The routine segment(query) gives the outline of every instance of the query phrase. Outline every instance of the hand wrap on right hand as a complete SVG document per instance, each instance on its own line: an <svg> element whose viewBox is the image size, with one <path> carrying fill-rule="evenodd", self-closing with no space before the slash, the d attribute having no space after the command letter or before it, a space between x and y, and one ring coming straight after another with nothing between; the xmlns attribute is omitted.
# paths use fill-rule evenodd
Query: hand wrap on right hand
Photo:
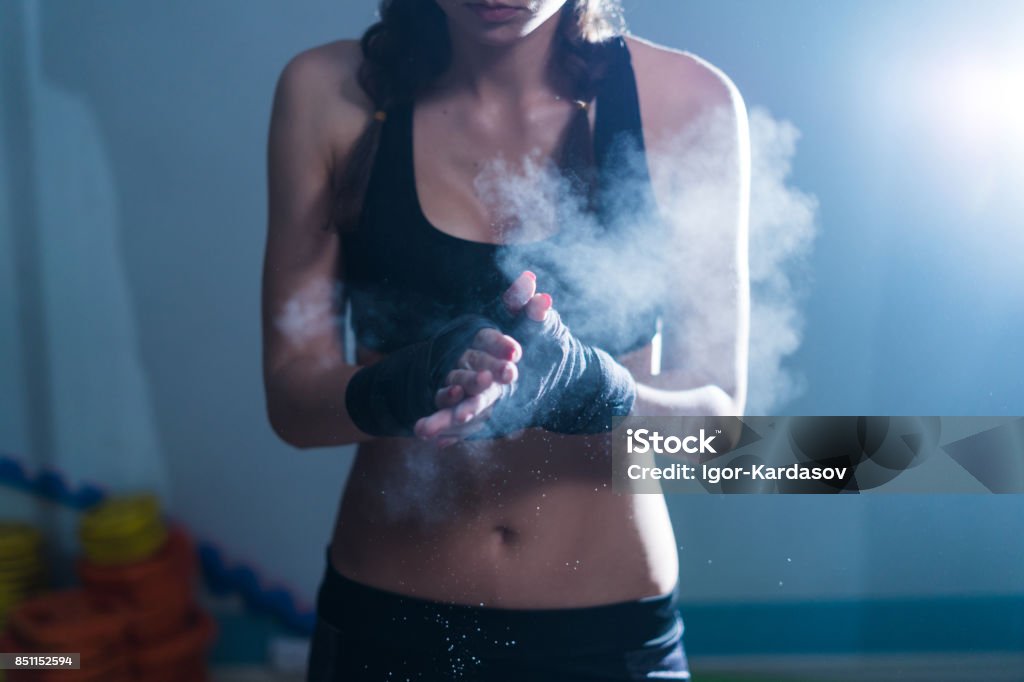
<svg viewBox="0 0 1024 682"><path fill-rule="evenodd" d="M376 436L411 436L416 421L436 411L435 394L443 385L449 371L453 369L464 351L469 348L478 332L486 328L498 328L498 324L480 315L463 315L449 323L430 339L400 349L375 364L361 368L350 380L346 390L345 401L348 412L354 424L365 433Z"/></svg>

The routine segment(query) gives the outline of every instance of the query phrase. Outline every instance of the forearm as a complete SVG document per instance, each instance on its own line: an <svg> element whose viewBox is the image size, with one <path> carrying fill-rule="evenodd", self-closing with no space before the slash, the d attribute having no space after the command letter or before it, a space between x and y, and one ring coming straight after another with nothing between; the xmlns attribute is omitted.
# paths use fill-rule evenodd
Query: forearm
<svg viewBox="0 0 1024 682"><path fill-rule="evenodd" d="M340 446L368 440L372 437L360 431L354 424L345 406L345 395L351 377L360 370L360 366L338 362L326 366L323 361L302 358L267 373L265 379L268 415L274 431L287 443L300 448Z"/></svg>
<svg viewBox="0 0 1024 682"><path fill-rule="evenodd" d="M636 399L630 416L741 416L743 412L743 401L721 387L711 384L682 389L672 388L670 382L659 382L657 377L646 383L637 383Z"/></svg>
<svg viewBox="0 0 1024 682"><path fill-rule="evenodd" d="M293 360L282 368L267 372L268 405L272 424L282 438L300 448L353 443L376 437L413 437L418 421L434 413L438 406L438 394L451 370L455 368L460 356L470 348L481 331L497 328L493 322L479 315L461 315L444 326L430 337L394 351L376 363L363 367L343 364L338 356L334 362L324 361L322 356L307 354Z"/></svg>

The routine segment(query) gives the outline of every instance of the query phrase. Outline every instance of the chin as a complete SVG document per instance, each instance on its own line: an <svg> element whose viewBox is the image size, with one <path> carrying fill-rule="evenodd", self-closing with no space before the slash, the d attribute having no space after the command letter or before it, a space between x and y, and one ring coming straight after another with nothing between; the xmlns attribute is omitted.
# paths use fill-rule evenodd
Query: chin
<svg viewBox="0 0 1024 682"><path fill-rule="evenodd" d="M528 36L540 26L553 17L562 3L554 3L548 6L537 7L523 6L510 2L509 6L518 6L518 14L502 19L500 16L489 19L470 8L475 5L492 4L492 0L487 0L479 3L455 3L445 2L439 3L448 16L450 28L476 43L492 46L505 46L514 44Z"/></svg>
<svg viewBox="0 0 1024 682"><path fill-rule="evenodd" d="M451 22L451 30L456 31L465 38L475 43L492 46L505 46L514 44L530 34L535 27L531 22L511 22L495 25L482 25L478 22L466 21L462 22Z"/></svg>
<svg viewBox="0 0 1024 682"><path fill-rule="evenodd" d="M506 25L496 29L484 30L464 31L464 35L474 42L489 46L497 47L510 46L515 44L531 33L522 26L515 27Z"/></svg>

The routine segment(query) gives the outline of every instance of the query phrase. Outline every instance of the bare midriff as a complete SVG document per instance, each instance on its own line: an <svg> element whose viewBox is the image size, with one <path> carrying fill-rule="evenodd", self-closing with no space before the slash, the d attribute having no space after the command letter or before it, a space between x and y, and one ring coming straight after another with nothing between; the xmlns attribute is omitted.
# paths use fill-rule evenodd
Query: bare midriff
<svg viewBox="0 0 1024 682"><path fill-rule="evenodd" d="M505 608L569 608L627 601L668 593L678 576L676 544L663 496L613 493L610 458L605 440L584 436L564 436L530 428L511 438L465 442L440 450L426 442L410 439L378 439L360 445L343 496L330 547L333 567L350 579L386 590L430 600ZM618 359L641 381L650 376L651 346L647 346ZM357 357L362 364L373 360L372 353L361 350Z"/></svg>

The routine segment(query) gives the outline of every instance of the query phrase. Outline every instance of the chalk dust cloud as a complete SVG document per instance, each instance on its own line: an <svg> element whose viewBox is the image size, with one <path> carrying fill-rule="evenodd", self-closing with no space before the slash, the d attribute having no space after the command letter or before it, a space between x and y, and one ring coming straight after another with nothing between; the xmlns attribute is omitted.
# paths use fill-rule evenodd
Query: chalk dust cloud
<svg viewBox="0 0 1024 682"><path fill-rule="evenodd" d="M510 279L527 269L536 272L540 289L556 277L572 294L554 302L577 335L621 341L631 338L634 311L654 303L662 310L663 326L685 341L688 356L675 361L689 364L698 375L721 359L729 335L722 333L721 316L730 316L736 288L712 273L730 262L729 242L719 237L737 219L737 205L735 133L721 116L709 116L689 128L684 135L644 157L624 144L614 150L616 175L608 180L616 190L605 195L605 221L597 221L565 178L546 160L536 155L516 160L498 159L484 168L475 183L476 193L499 225L504 226L511 245L500 253L498 264ZM790 182L800 133L792 123L776 119L763 108L750 111L749 272L751 299L748 414L766 414L780 409L801 391L802 376L785 364L802 342L801 299L807 285L803 267L817 231L817 200ZM275 321L278 330L299 348L309 348L327 330L344 326L331 312L339 297L339 289L322 283L305 288L283 307ZM645 199L643 169L645 160L655 179L656 210ZM387 318L389 302L379 301L381 315Z"/></svg>
<svg viewBox="0 0 1024 682"><path fill-rule="evenodd" d="M653 302L662 310L663 326L679 338L687 356L673 359L677 367L689 365L695 377L714 376L709 369L728 355L729 327L723 320L733 316L737 279L719 275L735 261L729 236L748 211L749 274L751 298L748 414L764 414L780 408L801 391L801 375L785 366L786 359L799 349L802 337L801 296L806 285L803 265L817 230L817 199L792 185L790 178L800 132L792 123L775 119L762 108L750 112L750 163L749 212L742 204L736 169L745 157L736 146L735 128L729 115L709 115L687 128L686 133L644 156L622 144L616 150L604 223L599 223L553 166L533 156L514 164L500 158L482 172L476 183L477 194L502 224L511 224L516 244L503 252L499 264L509 278L528 268L538 274L539 289L554 278L564 282L572 297L554 302L578 336L624 341L633 337L634 312ZM656 208L645 202L644 159L651 170ZM551 233L567 231L569 250L553 245Z"/></svg>

